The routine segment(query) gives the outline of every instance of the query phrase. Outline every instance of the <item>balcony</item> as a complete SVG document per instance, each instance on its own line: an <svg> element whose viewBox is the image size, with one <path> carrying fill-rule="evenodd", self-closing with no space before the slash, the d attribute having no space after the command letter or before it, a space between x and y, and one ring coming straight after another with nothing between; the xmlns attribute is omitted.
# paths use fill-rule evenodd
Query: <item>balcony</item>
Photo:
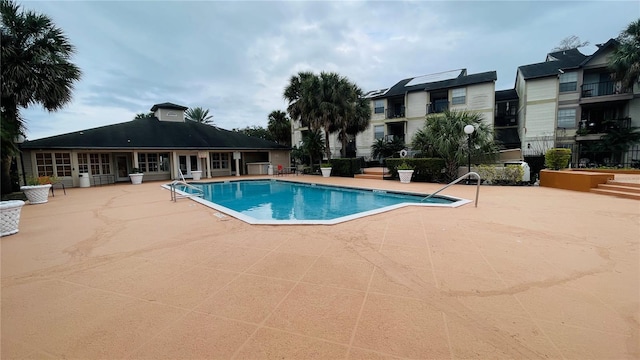
<svg viewBox="0 0 640 360"><path fill-rule="evenodd" d="M602 81L604 82L584 83L581 87L581 103L588 103L604 101L628 100L633 98L633 93L628 89L622 87L620 81Z"/></svg>
<svg viewBox="0 0 640 360"><path fill-rule="evenodd" d="M401 141L403 144L405 141L405 135L403 134L394 134L390 135L385 135L384 137L384 141L388 142L388 143L396 141Z"/></svg>
<svg viewBox="0 0 640 360"><path fill-rule="evenodd" d="M576 140L597 140L604 134L616 129L627 129L631 127L631 117L625 118L590 122L587 120L580 121L580 126L576 133Z"/></svg>
<svg viewBox="0 0 640 360"><path fill-rule="evenodd" d="M405 116L405 106L403 105L401 106L395 106L392 108L386 109L386 118L389 119L400 118L404 118Z"/></svg>
<svg viewBox="0 0 640 360"><path fill-rule="evenodd" d="M431 103L427 105L426 113L428 114L441 113L449 109L449 101L445 99L441 99L443 100L435 100Z"/></svg>

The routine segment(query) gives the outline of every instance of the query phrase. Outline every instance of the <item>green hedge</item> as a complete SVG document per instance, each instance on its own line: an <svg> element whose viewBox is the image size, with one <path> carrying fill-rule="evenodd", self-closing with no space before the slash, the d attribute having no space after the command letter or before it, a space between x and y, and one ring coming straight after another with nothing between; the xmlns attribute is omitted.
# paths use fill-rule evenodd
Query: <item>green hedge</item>
<svg viewBox="0 0 640 360"><path fill-rule="evenodd" d="M509 165L502 167L498 166L491 164L493 165L481 165L477 166L477 171L480 176L482 181L489 184L506 185L510 185L521 184L524 174L524 170L521 166L513 165Z"/></svg>
<svg viewBox="0 0 640 360"><path fill-rule="evenodd" d="M571 149L565 148L552 148L546 151L545 158L545 166L550 169L554 170L558 170L563 169L567 167L571 158Z"/></svg>
<svg viewBox="0 0 640 360"><path fill-rule="evenodd" d="M392 178L398 178L397 168L403 161L414 168L414 172L412 181L427 182L439 182L443 180L443 175L442 171L445 167L445 163L443 159L437 158L386 158L386 166L390 171Z"/></svg>
<svg viewBox="0 0 640 360"><path fill-rule="evenodd" d="M365 163L364 158L360 157L358 158L341 158L331 159L330 161L332 169L331 176L350 177L354 177L354 174L360 174L361 170Z"/></svg>

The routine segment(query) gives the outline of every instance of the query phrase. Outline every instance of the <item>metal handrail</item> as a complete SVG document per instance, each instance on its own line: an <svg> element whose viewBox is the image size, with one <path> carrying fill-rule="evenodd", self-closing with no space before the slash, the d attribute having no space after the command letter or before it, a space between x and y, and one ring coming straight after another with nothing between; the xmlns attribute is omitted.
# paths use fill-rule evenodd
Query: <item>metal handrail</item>
<svg viewBox="0 0 640 360"><path fill-rule="evenodd" d="M422 199L421 202L428 199L432 197L438 193L459 182L464 179L473 175L477 178L476 198L475 199L475 207L477 207L478 199L479 195L479 191L481 180L480 176L478 173L474 172L468 172L468 173L462 176L443 187L438 190L435 192Z"/></svg>
<svg viewBox="0 0 640 360"><path fill-rule="evenodd" d="M180 195L180 197L191 197L195 196L202 197L204 196L204 191L202 188L189 184L184 181L176 180L175 180L170 184L171 194L171 200L175 202L177 201L178 195L176 189L176 185L181 185L191 189L195 191L196 193L188 195Z"/></svg>

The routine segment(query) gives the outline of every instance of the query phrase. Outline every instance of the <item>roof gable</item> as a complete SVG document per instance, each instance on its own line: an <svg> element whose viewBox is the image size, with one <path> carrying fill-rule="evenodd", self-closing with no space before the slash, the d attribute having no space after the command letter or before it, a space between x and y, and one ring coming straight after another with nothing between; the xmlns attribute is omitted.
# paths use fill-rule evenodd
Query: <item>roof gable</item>
<svg viewBox="0 0 640 360"><path fill-rule="evenodd" d="M162 108L163 109L182 110L186 110L189 108L183 106L168 102L164 102L166 103L162 103L153 105L150 111L154 112L158 109Z"/></svg>

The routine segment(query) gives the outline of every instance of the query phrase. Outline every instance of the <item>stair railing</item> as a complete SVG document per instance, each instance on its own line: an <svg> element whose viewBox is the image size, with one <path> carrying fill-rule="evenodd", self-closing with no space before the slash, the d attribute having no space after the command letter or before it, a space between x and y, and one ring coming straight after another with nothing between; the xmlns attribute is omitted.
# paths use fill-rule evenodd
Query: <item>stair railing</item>
<svg viewBox="0 0 640 360"><path fill-rule="evenodd" d="M474 172L468 172L468 173L460 177L441 188L435 192L422 199L421 201L427 200L440 192L455 184L456 184L466 178L470 178L472 175L476 177L477 181L476 192L475 203L475 207L477 207L478 199L479 195L479 191L481 180L480 176L478 173Z"/></svg>

